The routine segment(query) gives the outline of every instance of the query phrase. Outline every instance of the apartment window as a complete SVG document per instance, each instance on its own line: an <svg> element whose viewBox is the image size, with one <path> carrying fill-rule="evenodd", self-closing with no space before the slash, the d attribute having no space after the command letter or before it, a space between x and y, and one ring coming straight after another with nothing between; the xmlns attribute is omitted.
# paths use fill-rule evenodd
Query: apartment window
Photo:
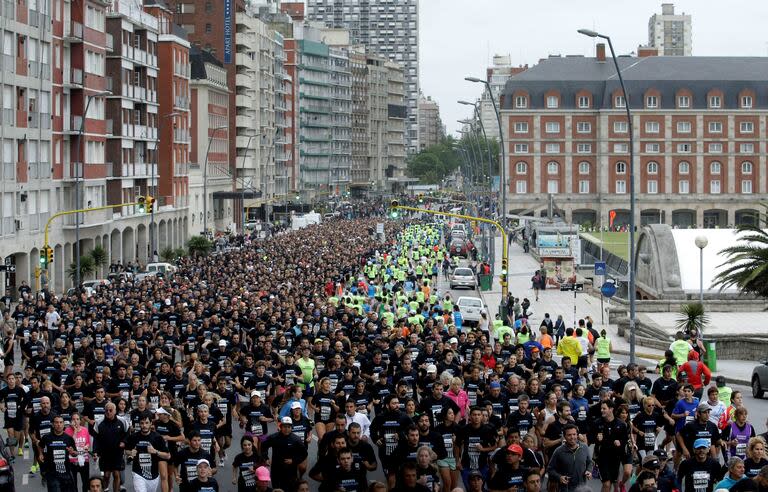
<svg viewBox="0 0 768 492"><path fill-rule="evenodd" d="M654 109L658 107L658 100L657 96L648 96L646 99L646 108L650 109Z"/></svg>
<svg viewBox="0 0 768 492"><path fill-rule="evenodd" d="M516 96L515 99L515 107L519 109L527 108L527 97L525 96Z"/></svg>
<svg viewBox="0 0 768 492"><path fill-rule="evenodd" d="M754 144L752 143L741 143L739 149L740 153L745 154L750 154L754 153Z"/></svg>
<svg viewBox="0 0 768 492"><path fill-rule="evenodd" d="M709 101L709 107L713 109L717 109L721 107L721 100L720 96L710 96Z"/></svg>
<svg viewBox="0 0 768 492"><path fill-rule="evenodd" d="M614 146L614 153L628 153L629 151L629 147L627 143L615 143Z"/></svg>
<svg viewBox="0 0 768 492"><path fill-rule="evenodd" d="M545 128L545 132L548 133L559 133L560 131L560 126L559 122L546 122Z"/></svg>
<svg viewBox="0 0 768 492"><path fill-rule="evenodd" d="M616 174L626 174L626 163L622 162L618 162L617 164L616 162Z"/></svg>
<svg viewBox="0 0 768 492"><path fill-rule="evenodd" d="M753 133L754 131L754 126L753 122L749 121L745 122L741 122L740 125L740 132L743 133Z"/></svg>
<svg viewBox="0 0 768 492"><path fill-rule="evenodd" d="M619 194L625 194L626 192L626 181L624 180L617 180L615 183L616 193Z"/></svg>
<svg viewBox="0 0 768 492"><path fill-rule="evenodd" d="M680 153L690 153L691 151L691 144L687 143L682 143L677 145L677 152Z"/></svg>
<svg viewBox="0 0 768 492"><path fill-rule="evenodd" d="M577 122L577 132L580 133L590 133L591 131L591 123L589 122Z"/></svg>
<svg viewBox="0 0 768 492"><path fill-rule="evenodd" d="M656 180L651 180L647 181L647 192L650 194L657 194L658 192L658 181Z"/></svg>
<svg viewBox="0 0 768 492"><path fill-rule="evenodd" d="M721 192L721 184L720 180L711 180L710 183L710 193L713 194L720 194Z"/></svg>
<svg viewBox="0 0 768 492"><path fill-rule="evenodd" d="M547 96L546 100L546 104L547 108L551 109L555 109L559 107L559 98L556 96Z"/></svg>
<svg viewBox="0 0 768 492"><path fill-rule="evenodd" d="M753 104L752 100L753 101L751 96L742 96L741 99L741 107L744 109L751 109Z"/></svg>
<svg viewBox="0 0 768 492"><path fill-rule="evenodd" d="M683 194L689 194L690 191L689 182L688 180L680 180L678 183L678 193Z"/></svg>
<svg viewBox="0 0 768 492"><path fill-rule="evenodd" d="M742 180L741 185L741 192L744 194L751 194L753 189L751 180Z"/></svg>
<svg viewBox="0 0 768 492"><path fill-rule="evenodd" d="M614 107L617 108L625 108L626 106L626 102L623 96L621 95L615 97L614 102Z"/></svg>
<svg viewBox="0 0 768 492"><path fill-rule="evenodd" d="M518 162L516 165L516 173L519 174L523 175L527 173L527 163L525 162Z"/></svg>
<svg viewBox="0 0 768 492"><path fill-rule="evenodd" d="M515 122L514 127L514 132L517 133L528 133L528 123L526 122Z"/></svg>
<svg viewBox="0 0 768 492"><path fill-rule="evenodd" d="M753 166L751 162L747 161L746 161L742 163L741 168L742 174L746 174L748 175L752 174L753 170Z"/></svg>
<svg viewBox="0 0 768 492"><path fill-rule="evenodd" d="M709 122L708 126L709 128L709 132L712 133L722 133L722 123L720 122Z"/></svg>
<svg viewBox="0 0 768 492"><path fill-rule="evenodd" d="M528 144L515 144L514 148L514 152L517 154L521 154L528 153Z"/></svg>
<svg viewBox="0 0 768 492"><path fill-rule="evenodd" d="M690 170L690 164L687 162L683 161L678 164L678 170L679 174L684 175L685 175L689 174Z"/></svg>
<svg viewBox="0 0 768 492"><path fill-rule="evenodd" d="M710 174L715 175L720 175L722 170L722 166L720 162L716 161L712 161L710 165Z"/></svg>
<svg viewBox="0 0 768 492"><path fill-rule="evenodd" d="M207 33L211 33L212 31L212 24L210 23L206 23L205 26L205 32Z"/></svg>
<svg viewBox="0 0 768 492"><path fill-rule="evenodd" d="M580 162L579 165L579 174L584 175L588 175L590 172L590 163L588 162Z"/></svg>
<svg viewBox="0 0 768 492"><path fill-rule="evenodd" d="M586 194L590 193L590 181L588 180L580 180L579 183L579 193L582 194Z"/></svg>
<svg viewBox="0 0 768 492"><path fill-rule="evenodd" d="M559 181L557 180L548 180L547 185L547 192L551 194L557 194L559 191Z"/></svg>
<svg viewBox="0 0 768 492"><path fill-rule="evenodd" d="M207 1L205 5L205 12L207 13L211 13L213 10L213 6L211 1Z"/></svg>
<svg viewBox="0 0 768 492"><path fill-rule="evenodd" d="M555 154L560 152L560 144L556 143L547 143L545 146L545 153L551 154Z"/></svg>
<svg viewBox="0 0 768 492"><path fill-rule="evenodd" d="M658 143L646 143L645 148L646 153L659 153L660 151L660 144Z"/></svg>
<svg viewBox="0 0 768 492"><path fill-rule="evenodd" d="M586 109L590 107L590 98L587 96L579 96L578 101L578 107L581 109Z"/></svg>
<svg viewBox="0 0 768 492"><path fill-rule="evenodd" d="M680 133L690 133L691 131L691 122L687 121L681 121L677 122L677 132Z"/></svg>
<svg viewBox="0 0 768 492"><path fill-rule="evenodd" d="M722 143L709 143L708 146L708 152L711 153L721 153L723 149L723 147Z"/></svg>
<svg viewBox="0 0 768 492"><path fill-rule="evenodd" d="M591 153L592 149L592 147L590 143L580 143L578 144L577 145L577 153L583 154L584 153Z"/></svg>
<svg viewBox="0 0 768 492"><path fill-rule="evenodd" d="M649 121L645 123L645 129L647 133L659 133L660 127L659 122L653 121Z"/></svg>
<svg viewBox="0 0 768 492"><path fill-rule="evenodd" d="M516 193L519 194L523 194L527 193L527 182L525 181L517 181L516 184Z"/></svg>
<svg viewBox="0 0 768 492"><path fill-rule="evenodd" d="M556 162L549 162L547 166L547 173L551 175L555 175L558 174L559 170L559 164Z"/></svg>
<svg viewBox="0 0 768 492"><path fill-rule="evenodd" d="M678 96L678 108L683 109L691 108L690 107L690 97L688 96Z"/></svg>
<svg viewBox="0 0 768 492"><path fill-rule="evenodd" d="M658 163L656 162L652 161L647 164L647 170L648 174L653 175L654 175L658 174L659 168Z"/></svg>
<svg viewBox="0 0 768 492"><path fill-rule="evenodd" d="M626 121L615 121L613 125L614 131L616 133L627 133L628 131L628 125Z"/></svg>

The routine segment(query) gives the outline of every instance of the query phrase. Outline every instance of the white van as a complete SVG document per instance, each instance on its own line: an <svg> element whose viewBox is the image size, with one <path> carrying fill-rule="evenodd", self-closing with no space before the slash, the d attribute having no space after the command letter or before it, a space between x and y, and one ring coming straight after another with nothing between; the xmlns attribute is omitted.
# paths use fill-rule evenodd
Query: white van
<svg viewBox="0 0 768 492"><path fill-rule="evenodd" d="M161 274L167 277L172 275L178 270L177 267L169 263L158 262L158 263L148 263L145 271L148 273Z"/></svg>

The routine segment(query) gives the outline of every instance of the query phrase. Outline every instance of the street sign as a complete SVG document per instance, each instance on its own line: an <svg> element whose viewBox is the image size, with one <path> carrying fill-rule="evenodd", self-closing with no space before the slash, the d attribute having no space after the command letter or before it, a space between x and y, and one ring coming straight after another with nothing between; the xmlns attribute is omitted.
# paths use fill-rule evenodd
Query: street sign
<svg viewBox="0 0 768 492"><path fill-rule="evenodd" d="M9 273L15 273L16 271L16 265L9 265L6 267L6 271Z"/></svg>
<svg viewBox="0 0 768 492"><path fill-rule="evenodd" d="M594 274L597 276L605 276L606 274L606 263L604 262L595 262L594 267Z"/></svg>
<svg viewBox="0 0 768 492"><path fill-rule="evenodd" d="M604 297L612 298L616 293L618 291L614 282L605 282L601 287L601 292Z"/></svg>
<svg viewBox="0 0 768 492"><path fill-rule="evenodd" d="M384 234L384 223L377 223L376 228L376 232L379 234Z"/></svg>

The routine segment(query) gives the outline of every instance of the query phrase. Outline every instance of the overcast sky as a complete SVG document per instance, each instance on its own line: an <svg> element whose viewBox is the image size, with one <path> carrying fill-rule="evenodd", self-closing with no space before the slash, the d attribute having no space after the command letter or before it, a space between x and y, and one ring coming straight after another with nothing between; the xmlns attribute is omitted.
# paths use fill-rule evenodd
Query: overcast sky
<svg viewBox="0 0 768 492"><path fill-rule="evenodd" d="M636 51L638 44L647 44L647 26L650 15L661 12L661 0L420 0L420 79L422 92L439 102L442 120L451 134L460 126L455 120L469 117L472 108L455 103L460 99L475 99L480 96L481 86L464 81L465 75L483 77L495 54L510 54L513 65L533 65L550 54L578 54L594 57L594 40L575 32L580 28L590 28L611 36L617 55ZM764 29L768 18L768 0L679 0L674 2L676 13L692 14L692 43L694 56L768 56L768 32Z"/></svg>

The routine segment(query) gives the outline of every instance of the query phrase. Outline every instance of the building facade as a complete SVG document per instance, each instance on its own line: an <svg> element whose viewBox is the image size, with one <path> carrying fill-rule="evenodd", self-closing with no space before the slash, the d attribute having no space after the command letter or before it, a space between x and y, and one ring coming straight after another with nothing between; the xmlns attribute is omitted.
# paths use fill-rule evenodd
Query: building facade
<svg viewBox="0 0 768 492"><path fill-rule="evenodd" d="M487 69L486 74L491 87L491 94L485 89L479 102L479 107L480 117L488 139L499 139L499 127L496 112L491 97L495 98L496 106L498 109L500 97L508 80L518 74L527 69L527 65L523 66L513 67L511 63L511 57L508 55L494 55L493 60L493 65Z"/></svg>
<svg viewBox="0 0 768 492"><path fill-rule="evenodd" d="M392 0L307 0L307 16L309 20L321 22L327 27L348 29L350 36L350 44L355 45L362 44L372 52L386 57L403 65L406 84L407 108L407 144L409 153L419 152L419 128L417 116L419 93L419 85L418 0L401 0L396 2Z"/></svg>
<svg viewBox="0 0 768 492"><path fill-rule="evenodd" d="M766 149L768 122L768 87L760 72L768 66L766 59L739 57L650 57L643 59L624 57L618 59L628 91L633 115L637 224L664 223L679 227L726 227L755 219L759 200L767 190ZM568 222L622 226L629 222L629 136L624 101L612 64L604 59L605 48L598 45L598 57L549 57L507 82L502 99L503 126L507 143L508 209L512 213L547 215L548 196L553 196L556 212Z"/></svg>
<svg viewBox="0 0 768 492"><path fill-rule="evenodd" d="M692 20L691 15L681 14L675 14L674 4L670 3L662 3L662 14L655 14L650 17L648 24L648 47L655 48L659 56L692 56Z"/></svg>
<svg viewBox="0 0 768 492"><path fill-rule="evenodd" d="M424 97L422 94L419 99L418 110L419 138L419 151L422 151L430 147L439 143L445 132L441 121L438 102L432 100L430 96Z"/></svg>

